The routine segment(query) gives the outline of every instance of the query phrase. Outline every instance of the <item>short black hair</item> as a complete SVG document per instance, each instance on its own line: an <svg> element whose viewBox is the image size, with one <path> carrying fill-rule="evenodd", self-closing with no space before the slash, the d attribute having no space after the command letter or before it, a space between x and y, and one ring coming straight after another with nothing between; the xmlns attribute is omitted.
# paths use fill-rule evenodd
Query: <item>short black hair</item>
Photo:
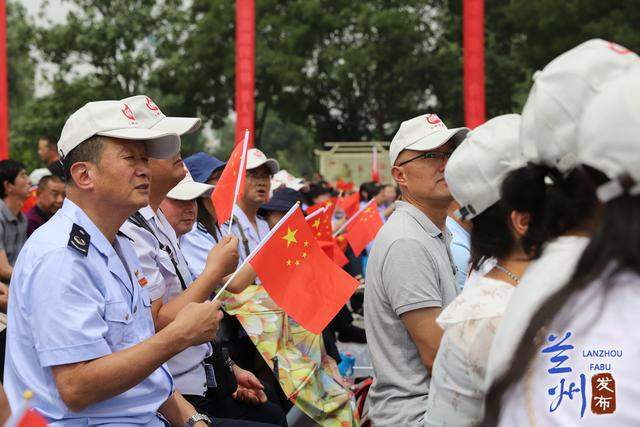
<svg viewBox="0 0 640 427"><path fill-rule="evenodd" d="M74 184L71 178L70 170L73 164L80 162L90 162L98 165L105 145L102 136L94 135L78 145L69 152L63 159L63 168L67 183Z"/></svg>
<svg viewBox="0 0 640 427"><path fill-rule="evenodd" d="M40 137L39 140L43 140L47 141L47 143L48 147L57 151L57 139L49 135L44 135Z"/></svg>
<svg viewBox="0 0 640 427"><path fill-rule="evenodd" d="M50 175L42 177L38 183L37 192L40 193L46 188L49 182L53 181L57 182L64 183L63 179L56 175Z"/></svg>
<svg viewBox="0 0 640 427"><path fill-rule="evenodd" d="M16 178L21 171L26 170L26 168L24 164L18 161L10 159L0 161L0 198L4 198L7 196L5 190L4 185L5 181L9 181L12 184L14 184Z"/></svg>

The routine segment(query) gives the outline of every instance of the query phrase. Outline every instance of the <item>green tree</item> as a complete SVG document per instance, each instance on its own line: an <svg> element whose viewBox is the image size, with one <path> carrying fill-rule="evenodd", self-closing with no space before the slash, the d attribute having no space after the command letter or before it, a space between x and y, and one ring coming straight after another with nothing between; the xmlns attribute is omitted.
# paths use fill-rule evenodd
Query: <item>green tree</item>
<svg viewBox="0 0 640 427"><path fill-rule="evenodd" d="M31 54L34 37L33 23L28 18L24 6L14 1L9 1L6 6L7 22L7 67L9 98L10 152L12 156L16 153L20 153L20 149L13 144L13 137L18 131L16 126L19 122L19 118L24 110L26 105L33 96L34 92L35 62ZM35 151L31 157L21 158L31 164L35 162Z"/></svg>

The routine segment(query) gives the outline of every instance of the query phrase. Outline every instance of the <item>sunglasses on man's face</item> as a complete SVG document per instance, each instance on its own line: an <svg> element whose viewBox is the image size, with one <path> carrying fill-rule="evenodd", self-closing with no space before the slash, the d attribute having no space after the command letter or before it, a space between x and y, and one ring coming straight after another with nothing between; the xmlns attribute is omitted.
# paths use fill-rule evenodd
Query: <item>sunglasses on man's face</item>
<svg viewBox="0 0 640 427"><path fill-rule="evenodd" d="M451 157L453 150L449 151L438 152L438 151L422 153L414 157L400 163L396 166L401 166L418 159L425 158L423 159L441 160L445 160Z"/></svg>

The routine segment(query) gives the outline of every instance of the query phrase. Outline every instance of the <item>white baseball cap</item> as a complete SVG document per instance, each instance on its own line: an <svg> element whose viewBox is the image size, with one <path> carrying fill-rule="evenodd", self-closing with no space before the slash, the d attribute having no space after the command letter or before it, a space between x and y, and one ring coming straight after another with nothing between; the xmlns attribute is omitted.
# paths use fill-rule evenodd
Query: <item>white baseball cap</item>
<svg viewBox="0 0 640 427"><path fill-rule="evenodd" d="M179 135L183 135L187 133L192 133L198 130L201 125L201 119L192 117L169 117L165 116L154 101L149 97L145 95L137 95L121 100L127 103L131 108L137 119L141 123L143 127L150 128L175 133Z"/></svg>
<svg viewBox="0 0 640 427"><path fill-rule="evenodd" d="M144 142L149 156L153 158L166 159L176 154L180 149L180 137L174 132L147 128L138 121L130 106L126 102L109 100L88 103L73 113L66 121L57 145L59 154L63 158L84 141L95 135Z"/></svg>
<svg viewBox="0 0 640 427"><path fill-rule="evenodd" d="M305 186L304 180L301 178L297 178L284 169L282 169L273 175L271 182L271 189L272 191L283 186L298 191Z"/></svg>
<svg viewBox="0 0 640 427"><path fill-rule="evenodd" d="M500 200L500 191L503 180L510 171L525 166L527 162L522 155L519 142L521 118L519 114L507 114L492 119L470 131L464 140L456 149L448 161L445 170L445 178L454 199L462 206L455 214L462 219L469 219L479 214Z"/></svg>
<svg viewBox="0 0 640 427"><path fill-rule="evenodd" d="M557 57L542 70L533 75L534 82L522 113L521 138L522 149L527 159L534 162L556 167L563 172L567 172L577 165L576 151L577 139L577 128L585 107L607 82L618 77L640 60L639 56L620 45L600 39L594 39L583 43Z"/></svg>
<svg viewBox="0 0 640 427"><path fill-rule="evenodd" d="M188 170L186 176L174 187L167 193L166 197L172 199L185 201L197 199L197 198L210 195L214 187L215 186L194 181Z"/></svg>
<svg viewBox="0 0 640 427"><path fill-rule="evenodd" d="M608 83L586 108L579 127L578 138L578 157L581 163L592 167L602 172L611 180L598 188L597 195L601 201L606 202L624 194L640 195L640 65L614 81Z"/></svg>
<svg viewBox="0 0 640 427"><path fill-rule="evenodd" d="M247 151L247 158L246 169L248 170L255 169L263 165L267 166L269 170L271 175L275 175L279 170L279 165L277 160L271 158L267 158L264 153L260 150L256 148L252 148Z"/></svg>
<svg viewBox="0 0 640 427"><path fill-rule="evenodd" d="M452 138L457 145L463 140L469 130L467 127L448 129L446 126L436 114L425 114L403 122L402 122L390 145L389 154L391 167L394 165L399 155L403 150L408 149L419 151L425 151L435 149L443 145Z"/></svg>

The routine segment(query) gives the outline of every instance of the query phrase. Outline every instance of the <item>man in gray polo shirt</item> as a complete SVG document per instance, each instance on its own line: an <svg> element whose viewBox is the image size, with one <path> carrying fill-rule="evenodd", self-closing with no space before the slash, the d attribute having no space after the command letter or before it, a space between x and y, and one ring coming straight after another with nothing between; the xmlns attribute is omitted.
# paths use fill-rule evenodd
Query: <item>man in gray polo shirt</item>
<svg viewBox="0 0 640 427"><path fill-rule="evenodd" d="M444 168L451 153L468 132L466 128L448 129L435 114L426 114L402 123L390 146L390 162L394 179L400 187L403 200L397 203L396 210L378 233L369 257L366 274L365 311L365 326L375 374L375 379L369 394L371 419L374 426L408 426L421 425L429 390L430 372L443 332L435 321L442 309L460 293L455 280L456 269L449 248L451 236L445 225L448 207L452 200L444 176Z"/></svg>
<svg viewBox="0 0 640 427"><path fill-rule="evenodd" d="M11 277L13 266L26 239L27 222L26 218L21 212L25 200L29 197L30 181L24 165L17 161L9 159L0 161L0 280L8 282Z"/></svg>

